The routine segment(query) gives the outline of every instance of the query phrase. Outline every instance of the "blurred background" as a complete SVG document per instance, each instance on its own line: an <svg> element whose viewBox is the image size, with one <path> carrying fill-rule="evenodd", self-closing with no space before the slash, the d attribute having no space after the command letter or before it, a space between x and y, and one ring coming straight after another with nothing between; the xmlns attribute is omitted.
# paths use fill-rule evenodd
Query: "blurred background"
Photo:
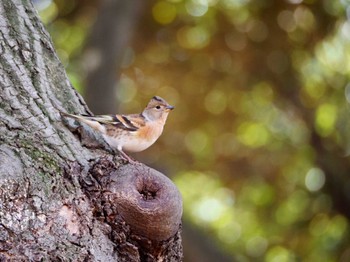
<svg viewBox="0 0 350 262"><path fill-rule="evenodd" d="M185 261L264 261L273 262L296 261L350 261L350 238L349 229L350 205L350 0L344 0L129 0L32 0L51 35L60 58L74 87L83 95L93 113L139 113L153 95L159 95L177 108L169 116L163 135L152 148L132 156L170 176L182 193L184 204L184 237Z"/></svg>

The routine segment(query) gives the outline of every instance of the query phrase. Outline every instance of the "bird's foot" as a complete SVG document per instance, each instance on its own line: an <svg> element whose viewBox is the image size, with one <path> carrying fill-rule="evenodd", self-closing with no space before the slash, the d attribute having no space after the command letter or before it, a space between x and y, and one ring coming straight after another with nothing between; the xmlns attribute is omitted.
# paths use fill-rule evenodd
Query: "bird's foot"
<svg viewBox="0 0 350 262"><path fill-rule="evenodd" d="M136 163L136 160L133 159L124 152L120 150L118 151L120 154L121 158L127 162L128 163L132 164Z"/></svg>

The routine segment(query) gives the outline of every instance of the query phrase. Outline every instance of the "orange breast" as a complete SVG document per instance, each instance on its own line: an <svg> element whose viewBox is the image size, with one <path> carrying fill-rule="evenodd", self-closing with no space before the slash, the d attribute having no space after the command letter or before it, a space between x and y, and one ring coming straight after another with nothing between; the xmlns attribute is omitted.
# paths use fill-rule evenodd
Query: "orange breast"
<svg viewBox="0 0 350 262"><path fill-rule="evenodd" d="M142 139L148 140L149 141L153 141L155 140L160 136L162 132L162 128L158 128L160 127L156 125L146 125L142 127L138 130L138 137Z"/></svg>

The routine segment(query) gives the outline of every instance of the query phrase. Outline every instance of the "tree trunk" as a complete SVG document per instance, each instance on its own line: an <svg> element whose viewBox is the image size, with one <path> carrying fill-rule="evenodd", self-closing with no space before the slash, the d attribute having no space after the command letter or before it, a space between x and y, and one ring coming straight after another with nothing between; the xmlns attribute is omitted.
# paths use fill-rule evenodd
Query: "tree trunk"
<svg viewBox="0 0 350 262"><path fill-rule="evenodd" d="M82 144L77 135L83 135L81 127L72 125L74 133L64 125L58 110L85 114L88 110L84 102L71 86L62 66L57 57L50 39L38 18L30 0L7 0L0 2L0 193L0 261L181 261L182 253L180 232L182 209L181 198L177 189L169 179L160 173L142 164L123 164L117 156L110 155L104 150L88 148Z"/></svg>
<svg viewBox="0 0 350 262"><path fill-rule="evenodd" d="M86 65L85 68L86 77L85 84L86 92L85 97L88 104L96 114L112 113L116 111L116 100L117 83L120 73L120 68L125 58L125 53L126 47L132 35L133 29L139 20L141 14L146 1L142 0L102 0L96 21L87 40L86 46L83 59Z"/></svg>

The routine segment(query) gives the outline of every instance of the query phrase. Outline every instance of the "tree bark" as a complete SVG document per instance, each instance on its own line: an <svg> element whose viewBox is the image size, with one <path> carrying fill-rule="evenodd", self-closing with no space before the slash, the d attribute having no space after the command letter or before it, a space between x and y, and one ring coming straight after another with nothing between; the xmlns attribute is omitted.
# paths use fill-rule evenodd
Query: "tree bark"
<svg viewBox="0 0 350 262"><path fill-rule="evenodd" d="M81 126L70 123L71 131L64 125L58 110L74 113L85 113L89 111L82 99L71 86L64 70L56 55L50 39L29 0L8 0L0 2L0 197L0 261L181 261L182 253L180 230L181 226L182 204L180 194L172 182L162 174L140 163L134 164L123 164L119 157L108 154L105 150L87 148L79 139L83 135Z"/></svg>

